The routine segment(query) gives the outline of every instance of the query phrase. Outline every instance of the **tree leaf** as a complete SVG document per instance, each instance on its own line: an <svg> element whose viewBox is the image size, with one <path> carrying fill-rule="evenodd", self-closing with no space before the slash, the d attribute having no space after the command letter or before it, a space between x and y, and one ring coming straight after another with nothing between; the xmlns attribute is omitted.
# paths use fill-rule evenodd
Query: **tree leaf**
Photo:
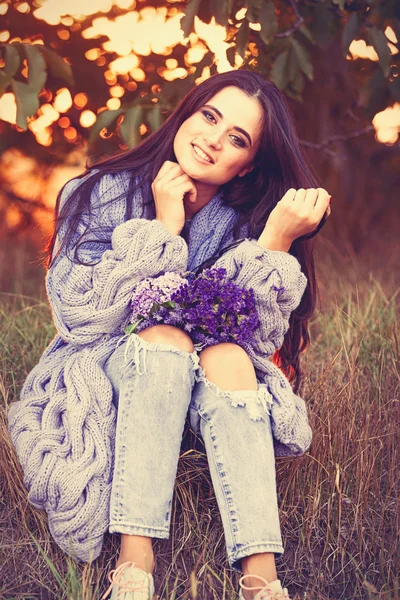
<svg viewBox="0 0 400 600"><path fill-rule="evenodd" d="M288 83L292 82L297 78L299 73L301 73L297 56L292 46L288 52L289 54L287 62L287 70L288 76L287 74Z"/></svg>
<svg viewBox="0 0 400 600"><path fill-rule="evenodd" d="M180 26L183 31L185 39L190 33L194 31L194 19L198 12L200 8L201 0L190 0L184 10L185 15L180 22Z"/></svg>
<svg viewBox="0 0 400 600"><path fill-rule="evenodd" d="M140 141L141 137L139 131L139 126L143 120L143 109L140 105L135 105L125 112L124 119L120 126L120 133L127 145L131 148L137 145Z"/></svg>
<svg viewBox="0 0 400 600"><path fill-rule="evenodd" d="M239 55L243 58L245 57L245 53L248 44L250 31L249 25L249 21L245 18L240 27L236 36L236 48Z"/></svg>
<svg viewBox="0 0 400 600"><path fill-rule="evenodd" d="M218 0L218 2L215 2L212 7L214 12L214 15L216 23L224 27L228 27L229 9L228 0Z"/></svg>
<svg viewBox="0 0 400 600"><path fill-rule="evenodd" d="M381 69L377 69L373 76L366 82L360 90L359 101L360 105L364 108L368 120L372 121L376 113L380 112L386 108L390 94L388 85L388 81L385 77Z"/></svg>
<svg viewBox="0 0 400 600"><path fill-rule="evenodd" d="M152 131L156 131L161 125L163 121L161 111L159 104L160 103L156 103L153 108L149 110L147 115L147 119L150 125Z"/></svg>
<svg viewBox="0 0 400 600"><path fill-rule="evenodd" d="M259 14L262 4L264 0L247 0L248 9L246 14L246 18L249 22L256 23L254 22L259 22Z"/></svg>
<svg viewBox="0 0 400 600"><path fill-rule="evenodd" d="M303 22L299 28L299 32L301 32L304 37L306 37L314 46L316 43L316 41L314 36L312 32Z"/></svg>
<svg viewBox="0 0 400 600"><path fill-rule="evenodd" d="M332 0L333 4L338 5L341 10L343 11L345 8L345 1L347 0Z"/></svg>
<svg viewBox="0 0 400 600"><path fill-rule="evenodd" d="M97 115L97 119L93 126L91 127L89 137L89 143L92 143L97 136L104 127L108 128L117 118L121 114L125 111L121 108L114 110L106 110Z"/></svg>
<svg viewBox="0 0 400 600"><path fill-rule="evenodd" d="M388 45L388 41L383 31L373 26L368 28L368 37L370 42L373 46L378 55L379 59L379 63L385 77L388 77L390 73L390 61L391 57L390 50Z"/></svg>
<svg viewBox="0 0 400 600"><path fill-rule="evenodd" d="M398 75L393 81L389 83L389 88L394 98L399 102L400 102L400 78Z"/></svg>
<svg viewBox="0 0 400 600"><path fill-rule="evenodd" d="M235 60L236 50L235 46L230 46L226 51L226 53L227 59L232 67L236 66L235 65Z"/></svg>
<svg viewBox="0 0 400 600"><path fill-rule="evenodd" d="M275 12L275 6L273 0L267 0L263 2L259 15L259 20L261 25L260 36L262 40L265 44L270 44L273 40L278 30L278 25Z"/></svg>
<svg viewBox="0 0 400 600"><path fill-rule="evenodd" d="M19 68L20 64L20 55L17 48L18 44L10 44L5 46L5 54L4 58L5 64L4 69L6 73L12 77L15 75Z"/></svg>
<svg viewBox="0 0 400 600"><path fill-rule="evenodd" d="M309 53L307 49L300 42L293 38L291 38L292 46L296 54L299 66L303 73L307 76L309 80L313 80L313 66L311 62Z"/></svg>
<svg viewBox="0 0 400 600"><path fill-rule="evenodd" d="M1 68L0 73L0 97L3 95L11 83L12 79L12 77L3 71L5 70Z"/></svg>
<svg viewBox="0 0 400 600"><path fill-rule="evenodd" d="M305 80L303 73L299 70L298 70L296 75L290 82L290 86L294 91L300 95L301 95L302 92L304 88Z"/></svg>
<svg viewBox="0 0 400 600"><path fill-rule="evenodd" d="M279 89L284 90L287 86L289 79L288 60L289 54L288 49L279 55L275 61L272 68L271 73L271 79Z"/></svg>
<svg viewBox="0 0 400 600"><path fill-rule="evenodd" d="M308 21L308 25L313 32L317 44L324 48L328 46L339 33L341 28L340 21L335 12L329 4L330 3L321 3L319 4L313 4L313 8L309 12L310 20Z"/></svg>
<svg viewBox="0 0 400 600"><path fill-rule="evenodd" d="M16 123L21 129L27 130L27 117L33 116L37 111L39 107L39 103L38 92L30 87L28 83L19 82L12 79L11 85L15 96L17 108Z"/></svg>
<svg viewBox="0 0 400 600"><path fill-rule="evenodd" d="M211 21L213 16L215 16L216 7L212 0L201 0L199 8L197 15L200 20L208 25Z"/></svg>
<svg viewBox="0 0 400 600"><path fill-rule="evenodd" d="M31 45L24 43L23 45L28 64L28 85L39 94L44 87L47 77L46 63L37 45Z"/></svg>
<svg viewBox="0 0 400 600"><path fill-rule="evenodd" d="M51 74L55 77L62 79L67 82L70 86L74 86L74 79L73 75L72 70L69 64L64 61L59 55L50 49L45 46L39 45L38 48L39 48L47 63Z"/></svg>
<svg viewBox="0 0 400 600"><path fill-rule="evenodd" d="M346 58L349 51L349 47L351 43L355 38L361 24L361 16L357 12L353 12L351 16L347 21L343 31L342 38L342 49L344 58Z"/></svg>

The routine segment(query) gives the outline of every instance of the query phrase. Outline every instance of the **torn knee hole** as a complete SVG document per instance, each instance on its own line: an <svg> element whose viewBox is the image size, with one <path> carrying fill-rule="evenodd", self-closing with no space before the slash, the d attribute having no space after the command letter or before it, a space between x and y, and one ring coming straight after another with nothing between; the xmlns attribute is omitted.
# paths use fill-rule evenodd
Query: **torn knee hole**
<svg viewBox="0 0 400 600"><path fill-rule="evenodd" d="M272 397L265 384L260 384L257 390L224 390L206 378L204 370L201 368L200 374L196 374L196 380L203 383L214 395L228 399L232 407L244 407L252 420L264 420L265 414L271 415L270 408L272 404Z"/></svg>

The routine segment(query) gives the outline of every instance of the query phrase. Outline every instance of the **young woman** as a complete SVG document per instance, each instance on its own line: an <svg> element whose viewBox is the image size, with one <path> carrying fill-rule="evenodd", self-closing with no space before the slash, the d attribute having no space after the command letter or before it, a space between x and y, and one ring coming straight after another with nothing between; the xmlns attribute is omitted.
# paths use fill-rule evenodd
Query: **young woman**
<svg viewBox="0 0 400 600"><path fill-rule="evenodd" d="M46 287L58 333L26 380L19 400L9 408L9 430L24 472L30 503L48 512L50 531L60 547L78 560L87 561L100 555L105 530L121 535L121 549L115 569L109 573L111 599L146 600L154 594L152 538L168 539L173 491L183 430L188 410L193 430L203 438L224 529L229 565L241 574L239 599L289 598L276 575L275 558L283 553L276 494L275 455L302 455L310 447L311 437L304 400L296 394L300 380L299 355L310 343L306 325L315 308L316 285L313 258L313 238L328 217L330 197L313 176L301 152L292 116L284 97L274 84L251 72L239 70L215 75L191 90L162 126L134 149L90 166L84 175L67 183L57 198L55 233L50 243ZM261 324L248 350L232 343L217 344L196 352L188 332L163 324L140 330L127 350L123 330L134 285L146 277L156 277L165 272L199 271L208 266L226 267L229 278L240 286L254 289Z"/></svg>

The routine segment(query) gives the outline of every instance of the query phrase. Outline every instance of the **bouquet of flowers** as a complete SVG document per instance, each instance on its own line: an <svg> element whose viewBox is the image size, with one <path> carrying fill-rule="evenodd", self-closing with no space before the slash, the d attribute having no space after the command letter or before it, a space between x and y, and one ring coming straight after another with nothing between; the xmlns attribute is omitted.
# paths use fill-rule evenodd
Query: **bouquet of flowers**
<svg viewBox="0 0 400 600"><path fill-rule="evenodd" d="M172 325L188 332L197 350L222 342L234 342L241 345L252 340L254 330L259 326L259 321L253 289L243 289L226 279L226 268L210 268L203 271L198 275L188 271L180 275L169 271L156 278L146 278L135 287L130 304L131 312L129 324L125 328L125 334L136 333L147 327L162 323Z"/></svg>

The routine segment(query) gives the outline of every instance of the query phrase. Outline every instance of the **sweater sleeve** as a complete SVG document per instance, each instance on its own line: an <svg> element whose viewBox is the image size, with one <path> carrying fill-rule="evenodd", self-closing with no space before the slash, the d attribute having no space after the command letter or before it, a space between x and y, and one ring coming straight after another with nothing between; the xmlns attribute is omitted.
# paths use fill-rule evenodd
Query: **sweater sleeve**
<svg viewBox="0 0 400 600"><path fill-rule="evenodd" d="M227 271L227 278L241 287L248 289L252 288L254 292L260 325L256 331L253 346L254 353L264 356L270 356L282 346L285 334L289 327L289 320L291 312L299 305L307 284L307 279L300 269L300 264L295 257L285 252L266 249L253 239L245 239L242 243L225 253L212 266L216 268L224 267Z"/></svg>
<svg viewBox="0 0 400 600"><path fill-rule="evenodd" d="M246 239L239 245L223 254L214 265L226 268L228 278L246 289L253 288L255 296L260 325L255 334L255 341L245 347L259 377L266 385L272 397L271 414L271 423L274 436L275 455L280 456L301 456L310 446L312 438L312 431L308 421L307 408L304 400L293 392L290 383L282 371L267 358L282 346L285 334L289 327L289 315L299 304L307 284L307 277L301 272L298 260L287 252L267 250L255 240Z"/></svg>
<svg viewBox="0 0 400 600"><path fill-rule="evenodd" d="M55 259L46 276L46 291L51 306L54 322L62 338L72 345L80 346L94 343L104 334L112 334L119 331L129 314L129 303L134 285L146 277L156 277L166 271L181 272L187 270L188 248L182 237L171 234L161 221L141 218L132 218L116 226L112 230L109 248L105 249L99 257L99 244L92 244L93 250L85 249L84 262L101 259L94 265L82 265L73 261L65 252L60 253ZM91 205L97 206L101 190L107 195L107 189L113 189L112 176L104 175L92 190ZM100 222L92 212L90 219L98 225L109 227L112 221L103 211ZM88 220L83 217L76 233L75 240L85 231ZM66 196L71 189L71 185L67 190ZM67 199L62 197L61 203Z"/></svg>

